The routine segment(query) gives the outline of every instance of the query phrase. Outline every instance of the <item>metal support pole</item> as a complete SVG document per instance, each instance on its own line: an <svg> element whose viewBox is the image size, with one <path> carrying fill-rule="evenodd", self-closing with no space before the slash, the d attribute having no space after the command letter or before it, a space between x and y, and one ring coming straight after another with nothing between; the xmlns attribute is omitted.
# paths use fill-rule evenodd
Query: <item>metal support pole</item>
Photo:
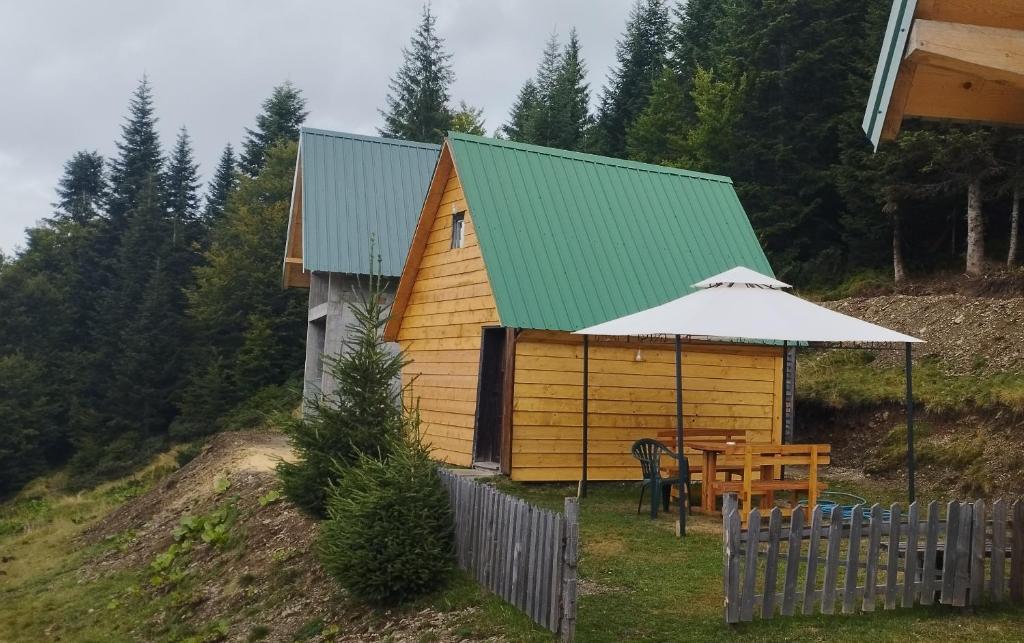
<svg viewBox="0 0 1024 643"><path fill-rule="evenodd" d="M915 472L916 468L914 440L914 403L912 381L912 343L908 342L905 345L906 412L907 432L907 460L908 482L908 502L913 503L916 497L915 492Z"/></svg>
<svg viewBox="0 0 1024 643"><path fill-rule="evenodd" d="M589 391L589 335L583 335L583 379L582 438L583 443L582 456L582 468L580 494L581 497L586 497L587 493L588 471L588 413Z"/></svg>
<svg viewBox="0 0 1024 643"><path fill-rule="evenodd" d="M678 505L679 517L679 537L685 536L686 526L686 513L685 509L688 490L685 486L685 472L688 468L684 459L683 438L684 428L682 374L682 343L680 335L675 335L676 421L676 443L679 460L678 466L679 472L679 483L678 487L679 499Z"/></svg>

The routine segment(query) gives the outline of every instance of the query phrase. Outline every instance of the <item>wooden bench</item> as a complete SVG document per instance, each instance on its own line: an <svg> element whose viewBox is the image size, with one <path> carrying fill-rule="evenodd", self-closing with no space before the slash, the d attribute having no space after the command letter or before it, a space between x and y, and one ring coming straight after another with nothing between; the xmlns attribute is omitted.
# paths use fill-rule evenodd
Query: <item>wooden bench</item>
<svg viewBox="0 0 1024 643"><path fill-rule="evenodd" d="M739 514L744 523L753 507L754 497L759 498L761 508L769 509L774 502L774 493L781 491L794 493L793 502L789 508L784 508L784 512L789 513L799 494L806 494L809 507L816 504L818 494L828 486L818 480L818 467L830 463L831 446L827 444L791 444L785 445L747 444L724 450L718 450L722 454L732 452L743 457L743 468L740 480L713 481L709 496L714 497L728 493L739 493ZM774 476L774 472L787 465L804 466L808 467L808 478L804 480L779 479ZM755 471L760 473L758 479L754 479Z"/></svg>

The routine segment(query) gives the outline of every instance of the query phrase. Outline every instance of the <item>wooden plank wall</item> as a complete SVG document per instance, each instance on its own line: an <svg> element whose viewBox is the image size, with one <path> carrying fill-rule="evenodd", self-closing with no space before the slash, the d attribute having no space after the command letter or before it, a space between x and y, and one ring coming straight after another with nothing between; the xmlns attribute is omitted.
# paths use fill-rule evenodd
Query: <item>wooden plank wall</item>
<svg viewBox="0 0 1024 643"><path fill-rule="evenodd" d="M456 171L452 168L446 182L417 272L398 334L398 341L412 363L403 370L403 385L415 379L410 395L418 400L425 440L434 448L433 457L460 466L470 466L475 416L482 326L498 324L498 314L483 262L472 221ZM453 207L455 211L466 211L464 246L458 249L450 249Z"/></svg>
<svg viewBox="0 0 1024 643"><path fill-rule="evenodd" d="M582 470L582 339L567 333L524 331L516 341L511 479L529 481L579 480ZM674 349L667 344L594 342L590 349L589 480L637 480L640 468L629 453L633 441L675 426ZM780 348L724 345L685 345L683 367L685 428L740 430L748 441L764 443L781 442L781 393L783 360ZM698 464L697 454L690 453L690 464ZM639 346L641 359L635 360Z"/></svg>

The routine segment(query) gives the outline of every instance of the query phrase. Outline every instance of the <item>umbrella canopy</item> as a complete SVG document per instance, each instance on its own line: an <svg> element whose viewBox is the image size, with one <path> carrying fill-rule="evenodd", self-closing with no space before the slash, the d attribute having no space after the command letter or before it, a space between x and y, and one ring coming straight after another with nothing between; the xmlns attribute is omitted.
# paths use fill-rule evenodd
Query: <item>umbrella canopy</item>
<svg viewBox="0 0 1024 643"><path fill-rule="evenodd" d="M789 285L741 266L694 284L698 291L658 306L576 331L585 335L630 336L656 335L665 336L679 335L704 338L833 343L851 342L874 343L916 343L922 340L825 308L783 291Z"/></svg>

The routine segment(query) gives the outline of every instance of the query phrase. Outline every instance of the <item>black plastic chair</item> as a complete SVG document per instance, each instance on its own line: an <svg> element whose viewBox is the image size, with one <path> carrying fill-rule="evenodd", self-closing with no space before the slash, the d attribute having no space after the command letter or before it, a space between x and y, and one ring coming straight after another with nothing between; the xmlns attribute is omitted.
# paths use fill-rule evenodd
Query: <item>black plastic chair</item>
<svg viewBox="0 0 1024 643"><path fill-rule="evenodd" d="M638 515L642 506L645 493L649 486L651 490L651 519L657 518L657 500L660 495L665 512L668 512L672 485L678 482L677 478L662 478L660 470L660 458L663 454L677 461L680 466L685 489L680 490L680 502L687 502L689 493L690 479L688 463L685 457L681 458L675 453L656 440L645 438L636 441L631 448L632 454L640 463L643 477L641 484L641 493L637 513Z"/></svg>

